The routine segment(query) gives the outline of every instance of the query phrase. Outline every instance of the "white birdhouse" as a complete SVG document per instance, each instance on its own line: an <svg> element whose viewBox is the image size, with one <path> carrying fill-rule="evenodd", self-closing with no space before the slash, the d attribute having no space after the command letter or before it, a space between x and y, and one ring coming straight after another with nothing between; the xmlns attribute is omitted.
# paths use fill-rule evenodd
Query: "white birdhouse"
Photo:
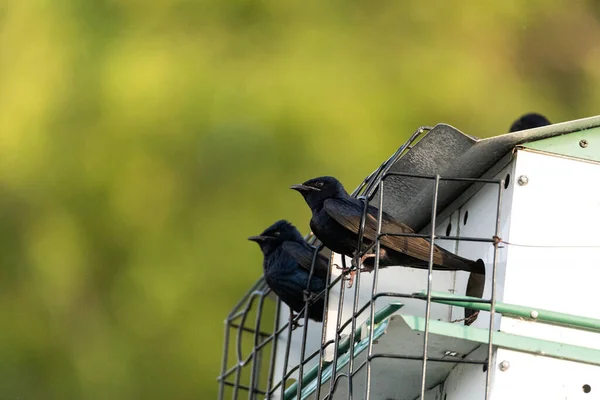
<svg viewBox="0 0 600 400"><path fill-rule="evenodd" d="M600 282L600 139L600 116L482 139L471 137L446 124L420 130L356 190L355 195L365 196L371 203L447 250L471 260L484 260L485 276L459 271L442 271L393 266L359 274L350 289L334 264L342 265L341 256L334 253L324 323L299 321L307 326L289 329L289 308L281 302L273 326L267 327L258 321L274 317L261 308L272 299L261 280L227 318L224 362L221 377L221 398L328 399L426 400L600 399L600 311L595 294ZM465 305L473 315L465 320Z"/></svg>

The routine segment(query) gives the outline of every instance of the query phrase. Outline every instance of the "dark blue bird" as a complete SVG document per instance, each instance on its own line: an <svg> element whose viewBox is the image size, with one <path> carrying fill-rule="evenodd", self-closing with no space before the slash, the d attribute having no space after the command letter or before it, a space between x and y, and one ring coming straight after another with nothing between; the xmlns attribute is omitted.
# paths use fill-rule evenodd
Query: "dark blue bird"
<svg viewBox="0 0 600 400"><path fill-rule="evenodd" d="M312 277L308 286L309 275L315 248L307 244L300 233L292 224L285 220L279 220L258 236L252 236L247 239L258 243L264 255L263 265L265 281L277 296L295 312L299 312L305 307L305 298L304 294L307 289L310 296L317 299L309 301L308 312L308 317L318 322L323 321L324 305L324 296L317 297L326 287L327 274L329 270L328 263L328 258L319 253L316 259Z"/></svg>
<svg viewBox="0 0 600 400"><path fill-rule="evenodd" d="M364 202L350 196L336 178L326 176L312 179L291 188L300 192L312 211L310 226L317 238L330 250L353 258L353 265L357 267L363 264L366 270L372 270L374 266L374 254L367 254L358 261L357 254L358 235ZM380 242L380 266L384 267L393 265L427 269L429 264L430 242L424 238L401 236L382 236ZM483 260L472 261L454 254L438 246L434 246L433 257L433 267L437 270L460 270L484 274L485 270ZM377 224L378 208L369 205L366 217L363 242L367 246L374 242L377 235ZM415 233L410 227L397 221L387 213L383 212L381 233Z"/></svg>
<svg viewBox="0 0 600 400"><path fill-rule="evenodd" d="M536 113L529 113L522 116L513 123L510 128L509 132L514 132L524 130L531 129L543 126L550 125L551 123L547 118L540 114Z"/></svg>

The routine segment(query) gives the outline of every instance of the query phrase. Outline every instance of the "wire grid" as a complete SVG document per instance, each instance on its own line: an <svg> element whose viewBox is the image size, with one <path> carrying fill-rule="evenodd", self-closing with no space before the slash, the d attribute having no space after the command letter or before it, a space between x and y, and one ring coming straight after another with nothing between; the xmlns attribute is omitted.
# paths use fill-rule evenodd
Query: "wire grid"
<svg viewBox="0 0 600 400"><path fill-rule="evenodd" d="M331 273L328 277L326 290L315 299L305 295L306 304L294 319L280 326L278 318L281 302L277 301L274 326L271 334L260 331L260 321L265 297L270 293L262 280L240 301L226 321L225 344L219 394L219 399L224 399L224 387L229 386L233 387L232 399L238 399L240 390L248 392L248 399L255 399L257 395L269 399L279 391L281 400L291 398L286 391L286 383L297 370L298 380L294 398L300 399L304 385L304 366L318 355L315 399L321 399L323 371L327 366L333 365L329 388L323 399L331 399L342 380L346 380L348 400L359 398L352 388L353 377L366 367L366 377L364 399L369 400L371 396L371 361L382 358L413 360L422 360L420 399L424 398L426 390L427 365L431 362L450 362L458 364L478 364L486 366L485 400L489 400L493 352L493 340L496 294L497 257L500 231L500 215L504 180L432 176L419 174L388 172L394 163L412 147L432 127L420 127L404 145L361 183L351 194L362 201L364 205L357 246L361 250L359 257L374 251L375 256L371 297L368 302L359 308L361 273L356 273L352 317L346 321L342 321L345 285L341 282L339 296L335 338L327 341L327 311L322 322L321 345L318 350L307 356L306 347L308 322L303 325L299 364L288 369L290 346L294 324L301 319L307 321L309 304L324 295L324 305L328 306L330 290L343 279L343 274L331 281ZM440 239L470 242L486 242L494 245L491 285L491 295L489 299L470 300L474 302L490 304L489 336L487 346L487 359L481 361L428 357L430 309L432 300L453 300L453 298L432 295L434 243ZM498 191L494 237L490 238L450 236L435 235L439 186L442 181L466 182L497 185ZM379 298L408 298L426 301L423 349L422 357L398 354L373 353L375 302ZM426 292L425 296L413 293L383 292L378 294L377 287L380 258L380 239L385 236L422 237L431 241ZM382 232L382 219L385 181L391 176L398 176L430 180L433 184L433 194L430 230L429 234L405 233L394 234ZM359 365L355 367L355 338L357 318L368 309L372 326L368 335L367 358ZM376 240L365 248L363 244L363 237L366 218L367 206L378 191L379 197ZM337 368L339 353L340 336L350 323L349 348L343 353L349 355L348 373L338 373ZM281 381L273 382L278 337L287 330L287 336ZM265 389L261 389L258 365L262 352L268 344L272 344L266 385ZM253 335L255 346L248 357L243 359L241 349L242 331ZM237 335L237 364L227 370L231 331ZM254 329L245 326L246 318L258 298L258 308ZM251 370L249 387L239 383L242 370L248 366ZM324 351L331 344L334 350L333 359L330 363L323 360ZM317 254L323 248L320 244L315 251L308 281L310 286ZM312 234L306 240L313 245L320 243ZM344 256L341 262L346 269Z"/></svg>

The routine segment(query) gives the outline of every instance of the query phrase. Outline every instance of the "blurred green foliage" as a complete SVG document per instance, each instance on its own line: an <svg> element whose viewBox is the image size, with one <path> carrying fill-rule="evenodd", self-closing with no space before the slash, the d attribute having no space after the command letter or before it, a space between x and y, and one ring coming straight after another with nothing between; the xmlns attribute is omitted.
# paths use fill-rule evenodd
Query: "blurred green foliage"
<svg viewBox="0 0 600 400"><path fill-rule="evenodd" d="M285 217L307 232L309 214L303 200L287 186L317 175L337 175L351 190L419 126L445 122L478 137L504 133L516 117L527 111L542 111L554 122L595 115L600 101L600 8L596 1L388 1L170 0L61 0L5 0L0 3L0 321L0 393L1 399L158 399L215 398L224 320L232 306L261 274L261 253L246 237Z"/></svg>

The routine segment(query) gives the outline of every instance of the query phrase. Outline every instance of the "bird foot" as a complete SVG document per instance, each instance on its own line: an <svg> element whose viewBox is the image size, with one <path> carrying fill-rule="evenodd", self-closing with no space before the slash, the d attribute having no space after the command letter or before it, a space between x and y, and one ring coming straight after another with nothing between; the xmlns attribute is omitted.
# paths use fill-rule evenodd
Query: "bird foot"
<svg viewBox="0 0 600 400"><path fill-rule="evenodd" d="M303 291L304 297L304 301L307 302L312 303L313 301L317 296L315 293L310 292L306 290Z"/></svg>
<svg viewBox="0 0 600 400"><path fill-rule="evenodd" d="M349 271L352 271L353 267L347 268L349 267L342 267L338 264L333 264L333 266L337 269L341 270L343 272L341 273L345 275L351 272Z"/></svg>
<svg viewBox="0 0 600 400"><path fill-rule="evenodd" d="M299 315L300 314L294 314L294 313L290 311L290 317L289 322L291 326L292 330L292 331L298 328L304 326L300 324L297 319Z"/></svg>
<svg viewBox="0 0 600 400"><path fill-rule="evenodd" d="M348 281L348 285L347 288L351 288L353 285L354 280L357 273L357 270L353 268L346 268L346 271L343 272L348 275L347 276L347 277L344 279Z"/></svg>
<svg viewBox="0 0 600 400"><path fill-rule="evenodd" d="M358 256L358 252L355 252L355 253L352 259L352 266L358 269L364 262L366 260L370 258L375 258L376 255L374 253L370 253L366 254L361 257Z"/></svg>

